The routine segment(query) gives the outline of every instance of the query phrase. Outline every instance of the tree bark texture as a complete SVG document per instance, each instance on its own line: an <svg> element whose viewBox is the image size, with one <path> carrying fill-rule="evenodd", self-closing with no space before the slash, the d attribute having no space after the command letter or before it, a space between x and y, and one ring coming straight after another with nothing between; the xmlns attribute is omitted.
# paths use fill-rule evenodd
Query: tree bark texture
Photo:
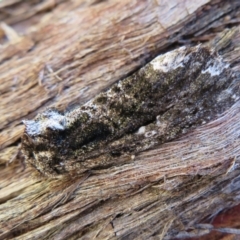
<svg viewBox="0 0 240 240"><path fill-rule="evenodd" d="M195 45L202 42L206 46L217 49L222 56L230 65L235 74L239 77L239 32L240 2L236 0L222 1L218 0L184 1L76 1L29 1L0 1L1 38L0 71L0 131L0 172L0 239L168 239L200 236L214 231L240 234L233 224L227 226L215 225L210 222L220 211L236 206L240 203L239 166L239 103L237 102L223 114L210 123L203 125L175 140L139 154L131 161L97 171L84 173L72 178L51 179L44 177L31 168L24 169L20 161L11 161L18 152L18 144L24 129L22 119L31 119L48 107L54 107L60 110L69 109L83 104L102 91L108 88L115 82L131 74L159 54L182 45Z"/></svg>

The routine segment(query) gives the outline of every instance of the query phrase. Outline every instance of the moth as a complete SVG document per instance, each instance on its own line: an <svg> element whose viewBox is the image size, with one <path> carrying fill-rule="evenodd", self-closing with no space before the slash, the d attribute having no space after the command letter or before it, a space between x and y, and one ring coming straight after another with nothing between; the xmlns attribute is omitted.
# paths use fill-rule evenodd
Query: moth
<svg viewBox="0 0 240 240"><path fill-rule="evenodd" d="M25 156L26 162L45 175L52 177L67 175L73 176L89 170L105 168L121 164L120 157L124 156L125 161L131 161L133 155L172 140L198 126L213 120L235 102L239 95L236 89L236 81L229 65L212 49L200 45L193 47L181 47L165 54L160 55L132 75L114 84L106 91L101 93L83 105L64 113L51 109L37 115L36 119L23 121L25 125L25 131L22 137L22 152Z"/></svg>

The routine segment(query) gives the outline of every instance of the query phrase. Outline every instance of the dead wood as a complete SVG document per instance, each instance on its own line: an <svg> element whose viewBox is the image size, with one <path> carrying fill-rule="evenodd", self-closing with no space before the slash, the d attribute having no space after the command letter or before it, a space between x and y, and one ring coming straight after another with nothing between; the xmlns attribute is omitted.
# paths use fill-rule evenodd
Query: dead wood
<svg viewBox="0 0 240 240"><path fill-rule="evenodd" d="M0 90L0 123L1 129L0 144L2 148L0 155L1 170L0 181L0 239L35 239L39 238L50 239L161 239L181 238L205 234L214 229L213 225L199 224L206 218L212 219L215 215L224 209L237 205L239 201L239 129L238 125L239 115L239 103L237 103L224 114L214 121L197 129L177 140L139 154L131 163L96 172L84 174L74 179L60 179L50 180L38 175L34 170L28 168L23 171L21 164L16 161L5 168L5 164L18 152L16 144L23 131L22 119L29 119L48 107L54 107L61 109L84 103L116 81L128 75L158 54L167 51L173 44L178 45L210 40L219 32L224 31L206 45L216 45L226 61L230 62L234 72L239 73L239 28L222 31L228 26L236 25L239 21L240 5L239 1L214 1L183 2L155 1L124 1L102 2L91 5L87 4L82 7L83 1L72 1L72 5L64 11L60 11L61 7L69 5L66 0L54 5L54 11L36 25L31 16L24 18L24 13L16 19L3 17L2 32L7 38L1 47L0 64L1 81ZM32 18L31 28L22 27L23 36L4 23L12 24ZM4 11L9 4L1 0L0 7ZM10 1L14 4L22 4L21 1ZM29 9L31 0L25 6Z"/></svg>

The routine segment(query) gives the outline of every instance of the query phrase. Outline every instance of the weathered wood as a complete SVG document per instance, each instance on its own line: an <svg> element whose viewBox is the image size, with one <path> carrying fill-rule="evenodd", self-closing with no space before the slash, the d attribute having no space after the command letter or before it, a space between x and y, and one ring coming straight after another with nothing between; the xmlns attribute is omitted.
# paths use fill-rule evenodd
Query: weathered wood
<svg viewBox="0 0 240 240"><path fill-rule="evenodd" d="M0 111L1 117L0 122L1 130L0 145L3 147L9 145L18 139L24 127L20 124L21 119L31 118L47 107L54 106L59 109L64 109L68 106L85 102L117 80L127 75L161 52L165 48L187 34L194 34L197 30L205 27L217 17L221 17L240 3L235 1L224 3L221 9L212 4L195 12L205 1L198 1L198 3L184 2L168 4L167 2L143 1L130 2L125 0L115 2L106 2L87 8L70 11L69 16L65 12L54 16L55 21L42 24L22 37L17 38L2 47L0 59L0 69L2 83L0 87L1 99Z"/></svg>
<svg viewBox="0 0 240 240"><path fill-rule="evenodd" d="M28 30L24 36L15 35L4 23L1 27L11 40L2 46L0 58L1 85L0 90L0 118L1 134L0 143L3 149L0 156L1 165L0 184L0 239L14 238L19 239L75 239L79 238L100 239L132 239L136 238L148 239L180 237L203 234L211 231L212 227L198 224L203 218L213 216L223 209L239 204L239 170L238 165L239 147L239 103L236 104L217 120L199 128L178 140L139 154L131 163L81 175L75 179L45 179L29 167L23 172L20 163L14 162L5 168L4 164L10 160L16 152L16 146L8 146L17 141L22 133L23 127L19 122L24 118L31 118L47 107L52 106L62 109L86 102L102 90L110 86L113 82L126 76L161 52L167 51L167 47L180 40L200 39L198 33L209 28L210 23L220 23L219 28L239 16L240 2L236 1L177 1L158 1L125 1L103 2L84 9L75 9L62 13L56 10L58 14L54 16L54 22L40 23L35 30ZM218 41L208 43L222 49L225 60L233 63L233 70L239 72L237 60L239 56L239 28L219 35ZM189 231L193 228L201 228L201 231Z"/></svg>

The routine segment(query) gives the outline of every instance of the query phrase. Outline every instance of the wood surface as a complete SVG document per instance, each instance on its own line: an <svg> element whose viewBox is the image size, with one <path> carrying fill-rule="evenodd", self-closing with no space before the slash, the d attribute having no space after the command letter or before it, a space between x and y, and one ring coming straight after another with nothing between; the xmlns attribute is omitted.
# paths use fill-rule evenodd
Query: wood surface
<svg viewBox="0 0 240 240"><path fill-rule="evenodd" d="M80 175L73 179L46 179L28 166L25 170L21 161L11 161L18 152L18 147L24 127L21 121L25 119L31 119L48 107L55 107L60 110L69 109L84 103L116 81L127 76L159 54L181 45L202 43L208 45L218 47L235 72L239 73L239 36L240 2L236 0L165 1L82 1L33 1L8 0L0 2L1 37L0 56L0 147L0 239L164 239L183 238L203 235L212 231L223 232L224 225L215 226L210 223L218 213L239 204L240 181L238 164L240 152L239 145L239 104L237 103L224 114L214 121L200 127L179 139L140 154L130 163L91 173ZM228 225L227 233L240 234L235 225ZM218 235L219 239L225 235Z"/></svg>

